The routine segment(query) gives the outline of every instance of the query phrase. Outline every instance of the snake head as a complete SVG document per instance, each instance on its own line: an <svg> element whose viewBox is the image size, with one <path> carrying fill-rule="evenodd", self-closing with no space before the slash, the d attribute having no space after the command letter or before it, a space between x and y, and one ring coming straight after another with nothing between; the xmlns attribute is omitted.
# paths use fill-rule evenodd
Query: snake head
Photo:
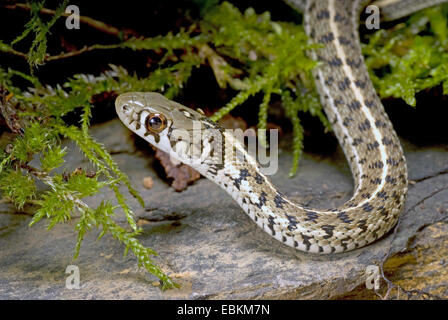
<svg viewBox="0 0 448 320"><path fill-rule="evenodd" d="M195 137L201 137L202 130L206 129L205 125L214 125L202 114L166 98L160 94L152 92L130 92L119 95L115 101L116 111L121 121L131 130L156 147L170 154L174 151L179 161L186 162L183 157L187 150L191 152L194 148L200 148L201 140L195 141Z"/></svg>

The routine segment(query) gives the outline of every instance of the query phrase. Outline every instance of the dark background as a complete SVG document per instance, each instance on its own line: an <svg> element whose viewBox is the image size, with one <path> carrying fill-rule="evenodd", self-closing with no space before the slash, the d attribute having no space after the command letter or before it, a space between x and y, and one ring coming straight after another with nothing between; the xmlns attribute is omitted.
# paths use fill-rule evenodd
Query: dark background
<svg viewBox="0 0 448 320"><path fill-rule="evenodd" d="M72 1L68 4L78 5L81 14L106 23L123 31L124 37L137 36L151 37L165 34L171 30L174 34L183 27L187 27L194 21L200 19L206 4L212 2L205 0L190 0L184 1L168 0L162 1L158 0L144 1L127 0L118 2L104 1ZM385 99L383 103L400 137L418 145L448 144L448 98L443 95L441 85L430 90L420 92L417 96L417 107L413 108L400 99ZM78 73L98 74L109 69L109 64L121 65L131 73L136 72L139 76L146 77L157 65L157 54L145 51L135 52L131 50L116 49L87 52L78 56L48 63L37 68L34 73L44 83L55 85ZM223 90L218 87L210 68L204 66L195 71L178 100L190 106L215 109L227 103L236 93L230 89ZM119 43L120 39L82 24L80 30L69 30L65 28L65 18L60 18L53 27L48 38L48 53L54 55L62 52L80 49L86 45ZM337 141L331 133L324 133L323 127L318 120L302 113L300 116L306 132L305 139L305 150L309 152L325 153L332 152L337 148ZM1 40L8 44L21 33L29 19L29 12L21 9L7 9L3 5L13 5L17 1L0 1L0 20ZM253 6L258 14L269 10L273 20L300 22L302 17L281 1L236 0L231 2L242 10ZM251 125L256 124L258 106L261 101L260 96L256 96L238 108L231 114L242 117ZM115 112L110 112L114 96L96 102L93 123L107 120L116 117ZM23 58L0 52L0 66L5 69L9 67L27 73L31 70ZM269 120L281 126L287 133L290 129L290 125L282 116L282 112L278 101L274 97L271 110L279 110L271 115ZM13 48L26 53L31 43L32 35ZM46 8L55 9L62 1L49 1L44 4Z"/></svg>

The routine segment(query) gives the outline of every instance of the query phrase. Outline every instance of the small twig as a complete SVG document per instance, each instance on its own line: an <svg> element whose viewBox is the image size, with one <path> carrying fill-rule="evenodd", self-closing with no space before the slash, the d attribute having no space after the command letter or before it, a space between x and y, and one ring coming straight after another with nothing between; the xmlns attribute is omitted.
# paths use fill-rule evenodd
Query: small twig
<svg viewBox="0 0 448 320"><path fill-rule="evenodd" d="M5 52L10 53L12 54L20 57L26 59L28 58L27 54L16 50L12 48L8 48Z"/></svg>
<svg viewBox="0 0 448 320"><path fill-rule="evenodd" d="M50 61L60 60L61 59L68 58L79 55L83 53L99 49L111 49L118 48L122 45L120 44L104 45L98 44L94 44L96 45L89 46L85 46L82 48L78 50L69 52L64 52L57 55L52 56L48 56L43 60L47 62Z"/></svg>
<svg viewBox="0 0 448 320"><path fill-rule="evenodd" d="M76 56L81 54L87 52L100 49L113 49L121 47L121 44L104 45L98 44L94 44L96 45L89 46L85 46L82 48L78 50L69 52L63 52L57 55L53 55L53 56L48 55L44 58L44 62L46 62L53 61ZM5 52L7 52L16 55L25 59L27 59L27 54L14 50L9 50Z"/></svg>
<svg viewBox="0 0 448 320"><path fill-rule="evenodd" d="M122 32L117 28L100 21L94 19L86 16L79 16L80 22L84 23L89 26L102 32L113 35L120 38ZM4 5L3 7L7 9L11 9L13 10L17 8L28 11L32 9L29 5L21 3L10 5ZM53 15L56 13L55 10L45 8L40 9L40 13L51 15ZM66 17L70 16L70 14L63 12L62 16Z"/></svg>

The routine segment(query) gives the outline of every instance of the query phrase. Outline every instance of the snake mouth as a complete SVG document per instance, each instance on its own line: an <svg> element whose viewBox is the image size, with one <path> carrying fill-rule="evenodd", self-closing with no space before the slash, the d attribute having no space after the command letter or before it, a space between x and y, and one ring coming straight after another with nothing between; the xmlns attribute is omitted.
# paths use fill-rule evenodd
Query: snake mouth
<svg viewBox="0 0 448 320"><path fill-rule="evenodd" d="M141 111L133 105L132 104L133 99L127 94L123 94L119 96L118 96L115 102L116 113L117 113L121 121L127 125L131 125L134 121L138 121Z"/></svg>
<svg viewBox="0 0 448 320"><path fill-rule="evenodd" d="M116 113L119 115L120 119L124 119L129 118L132 112L132 109L126 101L119 96L116 100L115 103Z"/></svg>

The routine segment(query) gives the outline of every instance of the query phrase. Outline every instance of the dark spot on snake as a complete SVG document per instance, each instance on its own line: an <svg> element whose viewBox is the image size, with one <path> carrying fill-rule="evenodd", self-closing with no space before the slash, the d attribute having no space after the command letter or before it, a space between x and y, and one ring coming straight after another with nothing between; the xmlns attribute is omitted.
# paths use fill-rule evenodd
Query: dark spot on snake
<svg viewBox="0 0 448 320"><path fill-rule="evenodd" d="M283 208L283 204L286 202L281 196L277 194L274 199L274 202L277 208Z"/></svg>
<svg viewBox="0 0 448 320"><path fill-rule="evenodd" d="M343 22L345 21L345 17L341 15L338 13L337 12L334 18L334 21L337 22Z"/></svg>
<svg viewBox="0 0 448 320"><path fill-rule="evenodd" d="M360 109L361 105L359 101L357 100L355 100L351 102L348 106L351 111L355 111L359 109Z"/></svg>
<svg viewBox="0 0 448 320"><path fill-rule="evenodd" d="M246 169L241 169L240 172L240 176L242 180L246 180L246 178L250 176L249 171Z"/></svg>
<svg viewBox="0 0 448 320"><path fill-rule="evenodd" d="M340 67L342 64L342 62L340 58L336 57L334 58L328 62L330 66L335 67Z"/></svg>
<svg viewBox="0 0 448 320"><path fill-rule="evenodd" d="M340 81L338 84L339 89L342 91L346 90L350 85L350 81L348 77L345 77L344 80Z"/></svg>
<svg viewBox="0 0 448 320"><path fill-rule="evenodd" d="M401 198L399 194L398 194L394 191L393 195L392 196L397 204L401 203L400 202L400 198Z"/></svg>
<svg viewBox="0 0 448 320"><path fill-rule="evenodd" d="M339 36L339 38L338 39L340 44L343 45L350 45L351 43L351 41L347 38L343 36Z"/></svg>
<svg viewBox="0 0 448 320"><path fill-rule="evenodd" d="M382 191L381 191L377 193L377 196L380 198L387 199L388 197L386 192ZM379 207L378 209L380 209Z"/></svg>
<svg viewBox="0 0 448 320"><path fill-rule="evenodd" d="M250 176L249 171L246 169L241 169L240 172L240 176L233 181L236 188L239 190L240 188L241 181L246 180L247 177Z"/></svg>
<svg viewBox="0 0 448 320"><path fill-rule="evenodd" d="M302 234L303 242L306 246L306 251L309 251L311 244L309 240L313 238L311 236L307 236Z"/></svg>
<svg viewBox="0 0 448 320"><path fill-rule="evenodd" d="M342 211L337 214L337 218L341 220L342 222L346 223L350 223L354 220L349 219L348 214L347 216L346 212Z"/></svg>
<svg viewBox="0 0 448 320"><path fill-rule="evenodd" d="M273 235L277 234L276 233L274 229L274 217L270 216L268 218L268 226L270 230L271 228L272 234Z"/></svg>
<svg viewBox="0 0 448 320"><path fill-rule="evenodd" d="M331 32L329 32L329 33L321 37L322 38L318 41L321 43L328 43L334 40L334 34Z"/></svg>
<svg viewBox="0 0 448 320"><path fill-rule="evenodd" d="M315 212L311 211L307 211L306 214L307 218L305 218L305 221L311 221L315 223L316 223L316 219L320 216Z"/></svg>
<svg viewBox="0 0 448 320"><path fill-rule="evenodd" d="M352 59L348 58L347 57L346 62L350 67L359 68L361 64L361 60L358 60L356 63L355 59Z"/></svg>
<svg viewBox="0 0 448 320"><path fill-rule="evenodd" d="M358 80L357 80L354 82L357 87L362 89L365 88L366 85L365 82ZM371 107L371 105L369 105L366 101L366 105L369 107Z"/></svg>
<svg viewBox="0 0 448 320"><path fill-rule="evenodd" d="M267 200L266 198L267 194L263 191L262 191L258 199L259 201L259 202L255 204L258 208L260 208L265 205Z"/></svg>
<svg viewBox="0 0 448 320"><path fill-rule="evenodd" d="M147 130L144 134L145 138L146 137L150 135L152 135L153 136L156 143L159 143L160 142L160 138L159 134L152 132L151 132ZM171 140L170 143L173 148L173 143ZM174 141L174 146L175 145L177 141Z"/></svg>
<svg viewBox="0 0 448 320"><path fill-rule="evenodd" d="M390 175L387 175L385 180L386 182L391 184L394 185L396 184L396 179L391 177Z"/></svg>
<svg viewBox="0 0 448 320"><path fill-rule="evenodd" d="M346 128L350 123L352 120L353 122L353 118L351 117L345 117L343 121L343 124Z"/></svg>
<svg viewBox="0 0 448 320"><path fill-rule="evenodd" d="M371 125L370 127L370 123L369 120L366 120L359 125L359 130L361 131L365 131L369 129L370 129Z"/></svg>
<svg viewBox="0 0 448 320"><path fill-rule="evenodd" d="M380 120L377 120L375 123L376 127L379 128L385 128L387 126L386 123Z"/></svg>
<svg viewBox="0 0 448 320"><path fill-rule="evenodd" d="M341 241L341 245L343 248L342 252L343 251L346 251L347 249L347 244L345 243L346 239L342 240Z"/></svg>
<svg viewBox="0 0 448 320"><path fill-rule="evenodd" d="M257 172L255 176L255 180L257 184L262 184L264 181L263 177Z"/></svg>
<svg viewBox="0 0 448 320"><path fill-rule="evenodd" d="M389 216L389 212L383 207L385 206L380 206L378 209L378 210L380 213L382 215L386 217Z"/></svg>
<svg viewBox="0 0 448 320"><path fill-rule="evenodd" d="M322 229L328 234L323 237L325 239L331 238L333 235L333 231L335 228L335 226L329 225L324 225L323 224Z"/></svg>
<svg viewBox="0 0 448 320"><path fill-rule="evenodd" d="M375 162L370 165L369 166L370 169L376 169L380 168L379 169L383 168L384 165L382 161L377 161Z"/></svg>
<svg viewBox="0 0 448 320"><path fill-rule="evenodd" d="M334 78L331 76L330 76L325 80L325 84L328 86L331 86L334 81Z"/></svg>
<svg viewBox="0 0 448 320"><path fill-rule="evenodd" d="M341 98L337 98L334 100L334 104L337 105L335 106L342 105L344 104L344 100Z"/></svg>
<svg viewBox="0 0 448 320"><path fill-rule="evenodd" d="M361 233L363 233L367 231L368 227L366 226L367 222L365 219L361 219L363 220L359 220L357 226L362 230Z"/></svg>
<svg viewBox="0 0 448 320"><path fill-rule="evenodd" d="M373 143L371 143L367 144L367 150L370 151L377 149L379 147L379 143L376 141Z"/></svg>
<svg viewBox="0 0 448 320"><path fill-rule="evenodd" d="M373 210L373 206L371 205L367 202L368 203L365 203L362 207L365 212L371 212Z"/></svg>
<svg viewBox="0 0 448 320"><path fill-rule="evenodd" d="M327 10L320 10L322 11L318 12L316 16L317 20L328 19L329 19L330 15L329 11Z"/></svg>
<svg viewBox="0 0 448 320"><path fill-rule="evenodd" d="M297 227L298 222L296 218L293 216L286 214L286 216L289 221L288 230L291 231L295 230Z"/></svg>
<svg viewBox="0 0 448 320"><path fill-rule="evenodd" d="M363 142L362 138L354 138L352 144L353 146L357 146Z"/></svg>
<svg viewBox="0 0 448 320"><path fill-rule="evenodd" d="M382 140L383 144L387 146L387 145L391 145L393 142L393 140L386 137L385 136Z"/></svg>

